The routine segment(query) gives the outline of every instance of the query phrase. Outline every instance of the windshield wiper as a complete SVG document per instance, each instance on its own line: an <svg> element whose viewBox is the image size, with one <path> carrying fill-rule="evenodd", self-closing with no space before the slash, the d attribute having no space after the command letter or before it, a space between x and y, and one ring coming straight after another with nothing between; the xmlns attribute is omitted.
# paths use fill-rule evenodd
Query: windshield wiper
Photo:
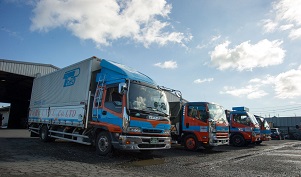
<svg viewBox="0 0 301 177"><path fill-rule="evenodd" d="M149 109L149 113L150 112L156 113L160 115L167 116L166 112L165 114L164 112L152 107L148 107L145 109L142 110L145 111L147 109Z"/></svg>

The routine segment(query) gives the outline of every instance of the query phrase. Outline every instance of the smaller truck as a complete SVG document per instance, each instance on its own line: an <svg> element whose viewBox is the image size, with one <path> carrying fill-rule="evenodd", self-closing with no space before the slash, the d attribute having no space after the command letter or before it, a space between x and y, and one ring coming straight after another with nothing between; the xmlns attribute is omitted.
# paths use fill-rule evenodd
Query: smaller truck
<svg viewBox="0 0 301 177"><path fill-rule="evenodd" d="M264 141L268 141L271 140L271 129L267 121L262 117L255 115L255 117L258 123L259 123L260 129L261 140L256 142L256 144L261 144L263 140Z"/></svg>
<svg viewBox="0 0 301 177"><path fill-rule="evenodd" d="M249 108L245 107L234 107L233 106L232 111L228 110L225 111L227 116L227 120L229 121L230 125L230 144L234 146L240 147L243 146L247 146L251 143L256 143L260 141L261 141L260 136L260 128L258 123L254 115L249 112Z"/></svg>
<svg viewBox="0 0 301 177"><path fill-rule="evenodd" d="M184 146L188 150L196 151L199 147L203 146L206 150L210 150L215 147L221 145L229 145L229 125L223 107L217 104L208 102L188 102L182 105L181 102L169 102L171 111L171 134L172 142Z"/></svg>

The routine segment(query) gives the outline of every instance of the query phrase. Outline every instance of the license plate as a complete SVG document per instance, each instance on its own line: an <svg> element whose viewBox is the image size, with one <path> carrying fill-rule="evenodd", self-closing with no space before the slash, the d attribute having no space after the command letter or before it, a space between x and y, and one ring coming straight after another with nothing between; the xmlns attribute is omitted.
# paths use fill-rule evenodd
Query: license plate
<svg viewBox="0 0 301 177"><path fill-rule="evenodd" d="M151 138L150 140L150 144L157 144L158 143L158 139L156 138Z"/></svg>

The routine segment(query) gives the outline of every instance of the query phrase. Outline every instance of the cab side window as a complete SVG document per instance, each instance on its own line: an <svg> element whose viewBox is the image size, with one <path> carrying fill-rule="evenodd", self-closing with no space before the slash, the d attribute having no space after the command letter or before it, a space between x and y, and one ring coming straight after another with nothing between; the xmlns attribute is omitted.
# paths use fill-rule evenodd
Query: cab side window
<svg viewBox="0 0 301 177"><path fill-rule="evenodd" d="M94 99L94 107L100 107L102 103L103 89L101 88L97 88L96 93Z"/></svg>
<svg viewBox="0 0 301 177"><path fill-rule="evenodd" d="M104 102L105 107L116 112L121 113L122 111L122 96L118 91L118 87L116 86L117 87L113 87L107 88L105 100L105 104Z"/></svg>
<svg viewBox="0 0 301 177"><path fill-rule="evenodd" d="M238 123L248 125L250 124L250 118L246 115L234 114L233 116L233 120Z"/></svg>
<svg viewBox="0 0 301 177"><path fill-rule="evenodd" d="M206 112L206 108L202 106L189 106L188 109L188 116L191 117L198 119L204 122L206 122L207 121L206 116L207 115Z"/></svg>

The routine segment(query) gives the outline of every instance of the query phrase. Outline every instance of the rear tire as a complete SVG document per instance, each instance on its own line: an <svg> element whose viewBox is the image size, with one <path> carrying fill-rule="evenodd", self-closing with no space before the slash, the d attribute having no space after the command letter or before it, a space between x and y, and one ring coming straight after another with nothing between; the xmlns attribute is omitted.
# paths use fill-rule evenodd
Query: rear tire
<svg viewBox="0 0 301 177"><path fill-rule="evenodd" d="M231 139L233 146L241 147L245 145L245 141L243 137L242 136L237 134L238 135L235 135L231 138L232 140Z"/></svg>
<svg viewBox="0 0 301 177"><path fill-rule="evenodd" d="M51 138L49 136L49 131L47 126L45 125L43 125L39 131L39 136L41 141L44 142L50 142L51 140Z"/></svg>
<svg viewBox="0 0 301 177"><path fill-rule="evenodd" d="M100 132L97 137L95 147L96 145L96 152L98 155L105 156L112 152L112 145L111 138L108 132L102 131L104 132Z"/></svg>
<svg viewBox="0 0 301 177"><path fill-rule="evenodd" d="M198 146L198 142L196 137L194 135L190 134L191 135L187 135L185 138L184 143L186 144L184 144L186 149L192 151L193 151L197 150Z"/></svg>

